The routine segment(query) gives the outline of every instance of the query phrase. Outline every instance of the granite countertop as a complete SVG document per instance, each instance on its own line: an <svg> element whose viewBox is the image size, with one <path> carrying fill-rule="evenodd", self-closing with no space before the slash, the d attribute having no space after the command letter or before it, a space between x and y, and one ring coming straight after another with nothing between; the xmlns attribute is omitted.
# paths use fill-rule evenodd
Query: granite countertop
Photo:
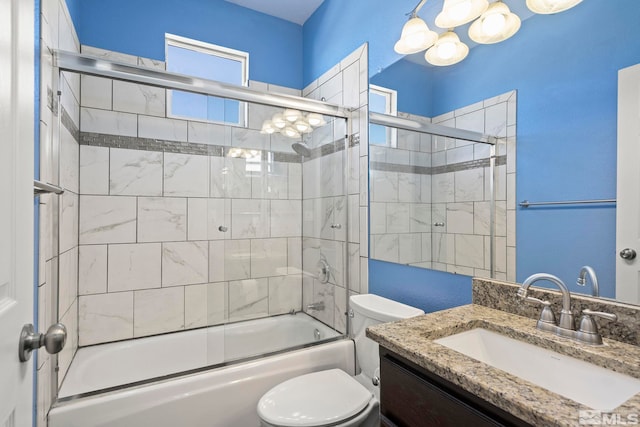
<svg viewBox="0 0 640 427"><path fill-rule="evenodd" d="M592 409L554 393L434 342L436 339L479 327L486 329L637 378L640 378L640 347L606 339L603 346L591 346L535 329L536 320L473 304L394 322L372 326L367 329L367 336L391 351L525 421L536 426L579 426L579 411ZM640 414L640 392L612 412L626 420L627 414Z"/></svg>

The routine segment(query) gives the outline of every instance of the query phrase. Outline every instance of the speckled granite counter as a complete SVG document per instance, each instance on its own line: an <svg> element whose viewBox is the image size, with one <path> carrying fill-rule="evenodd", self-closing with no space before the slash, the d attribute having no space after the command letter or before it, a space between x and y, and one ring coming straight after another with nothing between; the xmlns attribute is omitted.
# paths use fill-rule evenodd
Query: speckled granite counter
<svg viewBox="0 0 640 427"><path fill-rule="evenodd" d="M569 399L565 398L505 372L492 367L434 342L433 340L478 327L490 330L622 373L640 378L640 347L605 339L605 345L597 347L583 344L535 329L536 320L475 304L471 304L396 322L378 325L368 328L367 335L382 346L433 373L457 385L496 406L535 426L579 426L579 410L589 409ZM640 393L613 411L625 419L627 414L640 414Z"/></svg>

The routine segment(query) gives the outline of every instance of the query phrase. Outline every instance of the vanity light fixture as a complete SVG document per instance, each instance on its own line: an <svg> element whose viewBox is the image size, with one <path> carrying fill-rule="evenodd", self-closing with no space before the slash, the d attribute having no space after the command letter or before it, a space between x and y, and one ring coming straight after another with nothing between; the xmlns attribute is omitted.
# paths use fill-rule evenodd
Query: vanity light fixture
<svg viewBox="0 0 640 427"><path fill-rule="evenodd" d="M561 12L569 9L577 5L583 1L581 0L526 0L526 4L529 9L535 13L542 14L552 14Z"/></svg>
<svg viewBox="0 0 640 427"><path fill-rule="evenodd" d="M461 61L468 55L469 51L468 46L460 41L456 33L450 30L440 35L434 46L427 50L425 54L425 58L431 65L442 66L452 65Z"/></svg>
<svg viewBox="0 0 640 427"><path fill-rule="evenodd" d="M411 19L404 25L400 40L395 44L394 49L397 53L405 55L416 53L426 49L425 58L430 64L440 66L453 65L463 60L469 54L469 47L460 41L459 37L453 32L453 28L475 21L469 26L468 34L471 40L480 44L493 44L506 40L512 36L520 29L521 19L501 0L497 0L490 4L488 0L444 0L442 11L435 17L435 25L449 30L432 40L434 32L428 29L427 24L416 15L427 0L420 0L417 6L409 14ZM584 0L526 0L527 7L532 11L539 14L551 14L561 12L571 8ZM274 118L274 125L278 126Z"/></svg>
<svg viewBox="0 0 640 427"><path fill-rule="evenodd" d="M491 44L503 41L514 35L519 29L521 25L521 20L516 14L512 13L506 4L500 1L491 4L487 10L470 26L468 35L474 42L482 44Z"/></svg>
<svg viewBox="0 0 640 427"><path fill-rule="evenodd" d="M487 10L489 5L488 0L445 0L442 11L436 16L435 25L441 28L453 28L465 24L474 20Z"/></svg>

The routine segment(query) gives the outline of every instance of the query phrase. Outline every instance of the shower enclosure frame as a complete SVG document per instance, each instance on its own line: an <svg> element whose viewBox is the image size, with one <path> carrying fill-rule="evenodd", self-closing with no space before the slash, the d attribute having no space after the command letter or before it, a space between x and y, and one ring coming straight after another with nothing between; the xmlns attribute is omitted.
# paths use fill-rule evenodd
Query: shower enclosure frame
<svg viewBox="0 0 640 427"><path fill-rule="evenodd" d="M381 113L369 112L369 123L404 130L426 134L440 136L468 141L478 143L486 144L490 146L489 164L490 218L489 226L490 240L490 271L491 277L495 277L495 216L496 212L495 187L495 166L497 137L469 130L453 128L446 126L431 123L413 118L409 119Z"/></svg>
<svg viewBox="0 0 640 427"><path fill-rule="evenodd" d="M272 107L295 109L345 120L345 134L343 138L336 138L332 144L340 142L344 144L343 167L343 193L346 198L349 159L350 153L348 149L351 141L351 134L353 127L353 109L320 101L289 95L263 92L253 89L171 72L143 67L84 54L58 50L53 50L54 77L53 86L57 88L64 72L74 73L151 86L169 90L175 90L230 99L238 101ZM258 358L263 356L251 356L244 359L235 360L156 378L138 382L132 385L139 385L160 380L177 377ZM348 279L350 266L347 246L345 246L342 259L344 267L343 274L346 292L348 297L351 286ZM329 342L346 338L350 329L350 321L347 296L347 311L344 313L346 329L344 333L338 332L339 336L322 340L321 343ZM127 387L131 385L124 385L104 390L82 394L74 398L94 395ZM268 355L277 354L315 345L317 342L273 352ZM349 204L345 202L345 218L349 218ZM58 133L62 125L58 114ZM59 105L61 91L57 90L57 97ZM52 383L57 392L57 378ZM55 318L59 317L57 303Z"/></svg>

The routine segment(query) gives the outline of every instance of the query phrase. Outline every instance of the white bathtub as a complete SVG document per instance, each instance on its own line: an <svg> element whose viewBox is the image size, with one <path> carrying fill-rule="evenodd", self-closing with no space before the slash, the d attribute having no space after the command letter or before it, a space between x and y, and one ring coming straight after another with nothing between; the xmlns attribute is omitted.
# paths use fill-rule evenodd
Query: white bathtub
<svg viewBox="0 0 640 427"><path fill-rule="evenodd" d="M165 427L259 426L256 408L258 400L268 389L289 378L306 373L331 368L340 368L351 374L355 373L355 359L353 342L347 339L330 342L218 368L75 399L68 397L93 391L177 373L221 362L306 344L314 341L319 333L323 339L337 335L333 330L303 314L257 320L218 327L101 345L80 349L71 365L60 392L61 401L52 408L49 414L49 427L135 427L144 426Z"/></svg>

